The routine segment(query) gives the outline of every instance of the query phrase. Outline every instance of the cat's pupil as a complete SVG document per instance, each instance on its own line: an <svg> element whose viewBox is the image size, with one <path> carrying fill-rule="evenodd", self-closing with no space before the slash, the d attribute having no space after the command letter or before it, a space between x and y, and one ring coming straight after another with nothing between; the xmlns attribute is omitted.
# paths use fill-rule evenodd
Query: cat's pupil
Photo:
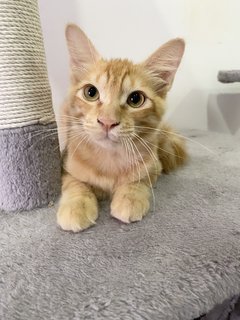
<svg viewBox="0 0 240 320"><path fill-rule="evenodd" d="M130 97L130 101L134 104L138 104L140 102L141 98L141 97L139 93L140 92L133 92Z"/></svg>
<svg viewBox="0 0 240 320"><path fill-rule="evenodd" d="M89 97L93 97L91 98L95 97L96 93L97 93L97 89L93 86L92 86L88 89L88 93Z"/></svg>

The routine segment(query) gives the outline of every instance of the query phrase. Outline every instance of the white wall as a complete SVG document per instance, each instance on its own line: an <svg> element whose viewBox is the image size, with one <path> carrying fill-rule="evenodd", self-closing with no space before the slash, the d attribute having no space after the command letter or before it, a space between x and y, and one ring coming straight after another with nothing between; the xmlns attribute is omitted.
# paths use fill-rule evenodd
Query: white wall
<svg viewBox="0 0 240 320"><path fill-rule="evenodd" d="M39 0L39 5L46 51L50 83L52 87L55 110L58 110L66 91L68 83L68 58L64 35L64 29L67 22L74 22L78 24L84 29L103 56L108 57L128 57L138 62L145 58L160 45L171 38L179 36L184 38L187 43L186 52L168 100L168 119L179 128L196 128L235 133L239 131L240 123L240 84L225 85L217 82L217 73L219 69L240 69L240 0Z"/></svg>

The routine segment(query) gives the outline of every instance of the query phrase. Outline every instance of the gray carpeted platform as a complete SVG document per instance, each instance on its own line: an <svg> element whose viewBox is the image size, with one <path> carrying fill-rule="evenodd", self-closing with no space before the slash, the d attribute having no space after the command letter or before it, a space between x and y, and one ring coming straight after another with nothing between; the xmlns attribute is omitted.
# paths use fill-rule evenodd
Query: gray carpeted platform
<svg viewBox="0 0 240 320"><path fill-rule="evenodd" d="M214 305L240 292L240 140L226 135L203 132L188 132L189 137L207 146L216 153L210 153L197 144L188 143L192 158L187 166L174 174L161 176L155 189L156 203L156 211L147 216L141 223L126 225L120 223L109 216L109 207L106 202L101 205L101 215L96 226L82 233L74 234L61 231L55 224L55 207L38 210L33 212L13 214L0 213L0 248L1 252L0 267L0 319L39 319L57 320L64 319L93 319L126 320L131 319L186 320L196 318L213 308Z"/></svg>

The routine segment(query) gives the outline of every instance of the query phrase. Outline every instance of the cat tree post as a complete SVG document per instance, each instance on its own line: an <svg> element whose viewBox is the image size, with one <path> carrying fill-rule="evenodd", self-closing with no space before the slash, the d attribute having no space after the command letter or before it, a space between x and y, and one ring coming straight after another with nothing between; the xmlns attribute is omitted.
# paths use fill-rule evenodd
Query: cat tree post
<svg viewBox="0 0 240 320"><path fill-rule="evenodd" d="M7 211L25 210L46 205L55 200L60 190L60 157L57 134L55 133L56 125L54 114L52 107L51 94L47 74L44 50L38 8L37 0L0 0L0 151L0 209Z"/></svg>

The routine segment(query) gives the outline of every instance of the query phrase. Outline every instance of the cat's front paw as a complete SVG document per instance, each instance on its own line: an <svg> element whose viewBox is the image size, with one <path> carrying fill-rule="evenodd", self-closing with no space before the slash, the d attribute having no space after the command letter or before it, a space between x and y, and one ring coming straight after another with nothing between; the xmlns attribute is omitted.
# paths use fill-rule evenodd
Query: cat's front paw
<svg viewBox="0 0 240 320"><path fill-rule="evenodd" d="M98 215L97 205L94 203L89 203L82 200L77 201L65 203L60 204L57 214L57 223L63 230L68 231L78 232L88 228L93 225L94 225Z"/></svg>
<svg viewBox="0 0 240 320"><path fill-rule="evenodd" d="M137 193L132 192L126 193L119 192L114 195L111 205L111 215L121 221L125 223L127 223L139 221L146 215L149 210L150 205L149 202L149 198L148 194L146 195L136 192Z"/></svg>

